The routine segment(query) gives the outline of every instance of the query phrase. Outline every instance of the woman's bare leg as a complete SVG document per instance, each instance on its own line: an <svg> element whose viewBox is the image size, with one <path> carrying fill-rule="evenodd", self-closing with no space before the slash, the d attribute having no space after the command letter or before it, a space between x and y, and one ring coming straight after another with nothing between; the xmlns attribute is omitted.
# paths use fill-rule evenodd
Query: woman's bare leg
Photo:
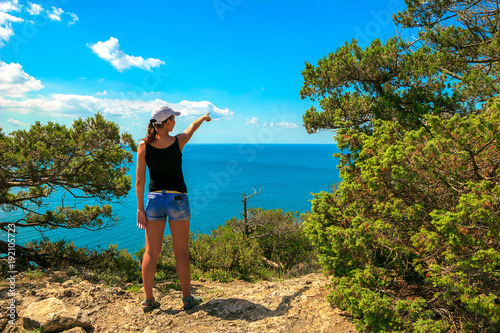
<svg viewBox="0 0 500 333"><path fill-rule="evenodd" d="M181 286L183 297L187 297L191 295L191 275L189 253L189 231L190 219L179 221L169 221L169 225L172 237L173 247L176 263L176 268Z"/></svg>
<svg viewBox="0 0 500 333"><path fill-rule="evenodd" d="M154 280L158 258L160 254L162 246L164 229L165 229L166 221L147 221L145 228L146 230L146 248L142 263L142 274L145 296L146 299L153 299L153 288Z"/></svg>

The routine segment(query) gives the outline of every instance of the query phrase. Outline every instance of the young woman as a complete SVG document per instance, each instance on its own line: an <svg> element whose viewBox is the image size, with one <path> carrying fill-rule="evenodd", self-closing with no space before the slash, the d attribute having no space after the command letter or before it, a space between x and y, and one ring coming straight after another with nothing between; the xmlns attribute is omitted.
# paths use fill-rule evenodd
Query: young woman
<svg viewBox="0 0 500 333"><path fill-rule="evenodd" d="M167 106L158 106L152 112L147 135L138 146L137 161L136 192L138 209L137 214L137 225L139 229L145 229L146 241L146 248L142 264L142 273L145 296L142 305L144 311L149 311L161 305L153 296L153 285L157 262L161 249L167 216L172 237L177 273L181 284L183 305L184 309L189 309L201 303L201 298L191 295L191 276L189 254L189 238L190 208L182 171L182 149L203 122L211 120L209 113L200 117L189 126L184 132L174 136L170 135L175 125L175 116L181 115ZM150 175L149 190L146 207L144 207L144 196L146 167L148 167Z"/></svg>

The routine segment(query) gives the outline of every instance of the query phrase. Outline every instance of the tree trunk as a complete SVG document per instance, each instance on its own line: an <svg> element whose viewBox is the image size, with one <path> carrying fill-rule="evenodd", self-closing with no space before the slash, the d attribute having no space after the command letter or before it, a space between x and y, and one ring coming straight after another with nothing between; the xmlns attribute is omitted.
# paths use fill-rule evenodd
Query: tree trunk
<svg viewBox="0 0 500 333"><path fill-rule="evenodd" d="M8 255L3 259L6 259L10 255L15 258L15 269L8 269L14 271L26 269L31 266L30 262L33 262L38 265L44 268L48 268L48 264L45 259L43 255L38 254L21 246L16 244L14 248L10 247L9 249L9 243L4 241L0 240L0 253Z"/></svg>

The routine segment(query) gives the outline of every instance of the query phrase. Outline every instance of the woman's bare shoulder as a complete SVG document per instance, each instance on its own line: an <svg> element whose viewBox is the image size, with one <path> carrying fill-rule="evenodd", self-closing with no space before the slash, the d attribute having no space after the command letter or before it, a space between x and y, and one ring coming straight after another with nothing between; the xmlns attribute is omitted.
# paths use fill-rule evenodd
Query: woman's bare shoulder
<svg viewBox="0 0 500 333"><path fill-rule="evenodd" d="M146 144L145 140L140 139L142 140L139 141L138 150L144 150L146 145Z"/></svg>

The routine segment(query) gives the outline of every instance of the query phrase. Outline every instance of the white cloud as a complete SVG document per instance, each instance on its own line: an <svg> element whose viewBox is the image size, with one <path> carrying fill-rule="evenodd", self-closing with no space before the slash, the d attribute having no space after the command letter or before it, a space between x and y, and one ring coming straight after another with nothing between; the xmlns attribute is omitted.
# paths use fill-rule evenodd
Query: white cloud
<svg viewBox="0 0 500 333"><path fill-rule="evenodd" d="M62 20L62 14L64 13L71 17L72 21L68 22L68 26L72 25L79 21L79 17L76 14L68 12L64 12L64 10L63 9L52 6L51 5L51 10L46 10L48 18L52 21L57 21L61 22ZM26 6L26 11L31 15L38 15L43 12L45 11L41 5L35 3L29 2L28 1L29 6L30 7Z"/></svg>
<svg viewBox="0 0 500 333"><path fill-rule="evenodd" d="M67 94L54 94L50 96L43 96L36 98L30 98L24 95L28 92L40 90L43 86L40 81L29 75L25 72L20 64L14 63L8 64L0 61L0 109L17 114L22 113L26 114L33 113L49 115L54 118L65 117L85 116L100 112L106 115L112 115L118 117L124 117L131 120L135 119L148 121L152 109L159 105L167 104L176 110L181 112L183 118L197 117L210 112L213 119L229 119L234 113L227 108L223 109L217 107L208 101L190 101L184 100L179 103L171 103L158 99L147 101L128 99L115 99L99 97L109 94L106 90L96 93L95 96Z"/></svg>
<svg viewBox="0 0 500 333"><path fill-rule="evenodd" d="M128 100L120 100L106 99L85 95L76 95L54 94L47 97L20 100L5 99L0 95L0 107L8 111L22 113L29 113L50 114L50 116L55 118L62 117L66 117L73 118L77 116L85 116L100 112L104 114L128 117L134 116L139 113L144 112L149 116L151 111L159 101L153 101L149 102Z"/></svg>
<svg viewBox="0 0 500 333"><path fill-rule="evenodd" d="M267 122L262 122L259 118L255 117L251 117L253 118L246 118L245 125L249 125L265 127L274 127L274 126L291 129L298 128L298 125L294 123L289 123L282 121L278 123L273 123L272 121L269 125Z"/></svg>
<svg viewBox="0 0 500 333"><path fill-rule="evenodd" d="M19 23L24 21L23 19L9 14L9 12L16 12L20 10L17 0L11 1L4 1L0 2L0 47L4 46L5 42L8 42L10 38L14 33L12 26L12 23Z"/></svg>
<svg viewBox="0 0 500 333"><path fill-rule="evenodd" d="M43 10L42 6L39 5L39 4L28 2L29 6L29 8L27 8L27 12L31 15L39 15Z"/></svg>
<svg viewBox="0 0 500 333"><path fill-rule="evenodd" d="M257 117L253 117L251 118L246 118L245 126L246 125L262 125L262 123Z"/></svg>
<svg viewBox="0 0 500 333"><path fill-rule="evenodd" d="M26 93L32 91L37 91L43 88L43 86L40 81L29 75L23 70L21 65L16 63L12 63L8 64L0 61L0 94L10 97L22 97Z"/></svg>
<svg viewBox="0 0 500 333"><path fill-rule="evenodd" d="M52 12L48 12L48 16L51 21L61 21L61 14L65 12L60 8L57 8L53 6L52 7Z"/></svg>
<svg viewBox="0 0 500 333"><path fill-rule="evenodd" d="M216 119L230 119L234 113L227 108L223 109L218 108L209 101L198 101L200 102L184 100L177 104L168 104L172 109L176 111L180 111L182 116L193 118L210 113L211 118Z"/></svg>
<svg viewBox="0 0 500 333"><path fill-rule="evenodd" d="M9 1L4 1L0 2L0 12L19 11L20 7L19 8L18 0L13 0Z"/></svg>
<svg viewBox="0 0 500 333"><path fill-rule="evenodd" d="M68 23L68 26L71 25L75 24L78 20L79 22L79 18L76 14L72 13L67 13L72 17L73 21Z"/></svg>
<svg viewBox="0 0 500 333"><path fill-rule="evenodd" d="M54 94L48 97L19 100L5 99L0 94L0 108L5 109L7 111L21 113L41 113L50 114L52 118L63 117L73 118L77 116L87 116L99 112L105 115L110 115L118 117L124 117L131 120L136 119L143 119L147 124L152 109L158 105L167 104L175 110L181 111L181 118L188 118L205 114L207 109L207 103L212 110L211 116L215 119L227 119L234 113L226 109L219 109L209 102L201 102L183 101L179 104L171 103L158 99L147 101L120 99L108 99L85 95L76 95ZM184 108L179 107L183 103Z"/></svg>
<svg viewBox="0 0 500 333"><path fill-rule="evenodd" d="M259 118L255 117L251 117L253 118L246 118L245 125L255 126L268 127L268 123L266 122L262 122ZM271 122L270 126L274 125Z"/></svg>
<svg viewBox="0 0 500 333"><path fill-rule="evenodd" d="M102 59L109 62L116 69L121 72L132 67L136 67L150 71L152 67L158 67L165 64L165 62L161 60L152 58L145 59L141 57L131 56L126 54L119 49L118 39L111 37L108 41L102 42L100 41L94 44L88 44L88 47L91 48L94 53Z"/></svg>
<svg viewBox="0 0 500 333"><path fill-rule="evenodd" d="M20 121L10 118L10 119L6 120L16 126L25 127L29 126L29 124L24 123Z"/></svg>
<svg viewBox="0 0 500 333"><path fill-rule="evenodd" d="M287 128L291 129L298 128L298 125L294 123L289 123L282 121L279 123L274 123L274 126L283 127L283 128Z"/></svg>

